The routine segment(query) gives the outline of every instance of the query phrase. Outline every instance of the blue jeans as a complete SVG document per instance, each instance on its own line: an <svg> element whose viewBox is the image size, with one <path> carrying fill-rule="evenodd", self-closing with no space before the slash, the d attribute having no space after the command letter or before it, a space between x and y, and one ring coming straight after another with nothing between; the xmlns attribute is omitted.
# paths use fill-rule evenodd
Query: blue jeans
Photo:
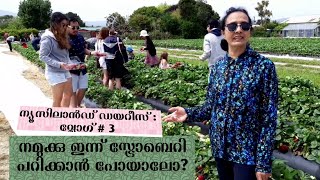
<svg viewBox="0 0 320 180"><path fill-rule="evenodd" d="M219 158L215 158L217 164L217 168L220 180L256 180L255 169L256 166L254 165L248 165L240 164L224 160Z"/></svg>

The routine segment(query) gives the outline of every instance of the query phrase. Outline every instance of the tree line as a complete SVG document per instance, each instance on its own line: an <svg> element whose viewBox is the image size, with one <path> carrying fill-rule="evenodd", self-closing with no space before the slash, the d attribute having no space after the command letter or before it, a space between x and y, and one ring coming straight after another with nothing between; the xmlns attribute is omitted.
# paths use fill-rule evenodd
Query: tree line
<svg viewBox="0 0 320 180"><path fill-rule="evenodd" d="M106 19L106 26L110 28L113 27L121 35L132 38L138 38L138 32L144 29L151 33L154 37L158 39L175 37L188 39L201 38L206 32L207 22L211 19L220 19L219 14L213 10L211 5L207 4L206 0L180 0L177 4L173 5L161 4L157 6L142 7L137 9L127 18L124 17L117 12L111 13ZM49 27L50 16L52 12L50 0L22 0L19 6L18 17L8 16L0 16L0 28L18 29L25 28L34 28L39 30L43 30ZM256 9L260 18L257 22L266 27L272 23L275 28L278 24L274 25L275 22L270 22L271 11L267 9L269 2L268 0L262 0L262 2L258 2ZM85 26L85 24L78 14L74 12L69 12L65 14L70 18L72 17L77 18L81 27Z"/></svg>

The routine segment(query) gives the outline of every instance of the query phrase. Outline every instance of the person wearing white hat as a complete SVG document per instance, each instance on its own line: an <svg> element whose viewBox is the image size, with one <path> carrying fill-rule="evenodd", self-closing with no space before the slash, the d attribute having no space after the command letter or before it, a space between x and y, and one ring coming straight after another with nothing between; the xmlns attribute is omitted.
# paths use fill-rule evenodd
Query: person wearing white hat
<svg viewBox="0 0 320 180"><path fill-rule="evenodd" d="M144 63L152 67L157 66L159 63L159 59L156 54L156 49L151 39L146 30L142 30L140 33L140 38L141 36L144 40L145 38L145 47L141 47L140 50L141 51L146 51L146 57Z"/></svg>
<svg viewBox="0 0 320 180"><path fill-rule="evenodd" d="M143 37L149 36L146 30L142 30L140 33L140 36Z"/></svg>

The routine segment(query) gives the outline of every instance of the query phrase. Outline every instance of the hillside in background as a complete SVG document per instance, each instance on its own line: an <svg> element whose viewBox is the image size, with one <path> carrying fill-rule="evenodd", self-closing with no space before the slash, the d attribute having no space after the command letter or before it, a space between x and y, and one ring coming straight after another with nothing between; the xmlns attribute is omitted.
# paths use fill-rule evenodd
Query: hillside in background
<svg viewBox="0 0 320 180"><path fill-rule="evenodd" d="M0 10L0 16L8 15L17 16L17 13L15 13L3 10Z"/></svg>
<svg viewBox="0 0 320 180"><path fill-rule="evenodd" d="M85 25L88 27L93 27L91 26L96 27L102 27L106 26L106 21L85 21Z"/></svg>

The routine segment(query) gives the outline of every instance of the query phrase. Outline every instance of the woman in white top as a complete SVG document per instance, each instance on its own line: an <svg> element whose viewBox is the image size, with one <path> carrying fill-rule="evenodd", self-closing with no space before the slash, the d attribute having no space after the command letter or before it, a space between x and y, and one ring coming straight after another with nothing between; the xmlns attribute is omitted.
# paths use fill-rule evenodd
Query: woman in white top
<svg viewBox="0 0 320 180"><path fill-rule="evenodd" d="M105 60L105 56L101 56L105 53L103 44L106 37L108 37L109 33L109 29L105 27L103 27L99 32L98 38L96 43L95 44L95 50L97 53L99 60L100 67L102 68L103 74L103 82L104 86L108 86L109 76L108 78L107 65ZM100 56L99 56L100 54L102 55Z"/></svg>
<svg viewBox="0 0 320 180"><path fill-rule="evenodd" d="M160 69L166 69L171 68L171 66L168 62L168 53L167 52L163 52L161 55L160 59L161 59L159 66Z"/></svg>

